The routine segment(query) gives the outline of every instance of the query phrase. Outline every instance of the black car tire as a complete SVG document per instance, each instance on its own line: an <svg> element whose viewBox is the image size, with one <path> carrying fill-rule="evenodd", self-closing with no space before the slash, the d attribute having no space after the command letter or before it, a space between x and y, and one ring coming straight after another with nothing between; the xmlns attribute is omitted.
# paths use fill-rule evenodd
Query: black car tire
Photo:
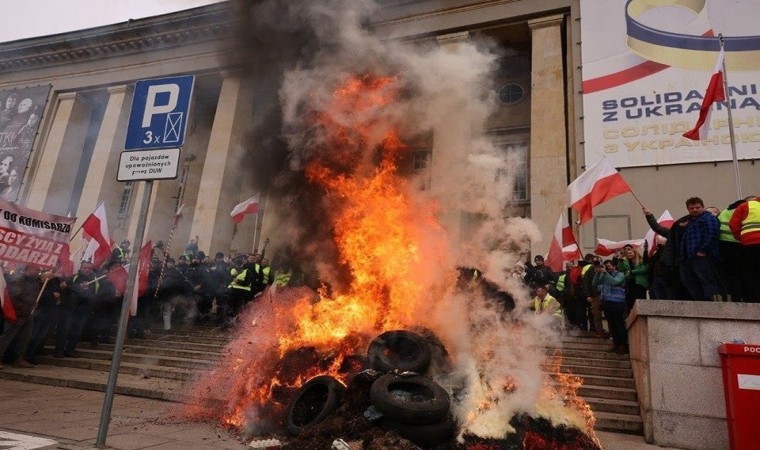
<svg viewBox="0 0 760 450"><path fill-rule="evenodd" d="M328 376L316 376L305 383L289 406L286 422L286 430L293 435L299 434L305 429L320 423L326 419L337 407L340 399L345 391L345 387L335 378Z"/></svg>
<svg viewBox="0 0 760 450"><path fill-rule="evenodd" d="M370 398L373 405L389 420L412 424L433 424L442 421L449 412L450 404L450 398L446 390L432 380L419 375L407 376L402 376L394 374L387 374L375 380L370 389Z"/></svg>
<svg viewBox="0 0 760 450"><path fill-rule="evenodd" d="M369 345L367 354L370 366L374 369L383 372L390 372L396 370L400 372L412 372L424 374L430 365L431 359L431 351L426 339L415 333L404 330L396 330L383 333L375 338Z"/></svg>

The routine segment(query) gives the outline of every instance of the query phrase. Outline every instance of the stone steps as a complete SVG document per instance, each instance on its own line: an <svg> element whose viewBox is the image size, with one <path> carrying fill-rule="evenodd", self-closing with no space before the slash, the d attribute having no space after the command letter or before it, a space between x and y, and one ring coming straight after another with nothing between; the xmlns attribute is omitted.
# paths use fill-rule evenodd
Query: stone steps
<svg viewBox="0 0 760 450"><path fill-rule="evenodd" d="M592 333L582 332L574 335L564 336L561 348L555 349L562 358L561 371L574 374L583 379L583 383L579 389L579 394L589 405L594 412L597 420L595 428L599 430L635 434L643 434L643 423L641 419L631 364L629 356L608 352L613 343L608 339L594 337Z"/></svg>
<svg viewBox="0 0 760 450"><path fill-rule="evenodd" d="M222 355L229 336L213 327L193 327L185 326L166 332L154 329L143 339L127 339L123 349L116 393L172 401L182 401L192 380L205 370L211 370ZM643 428L632 375L631 363L627 356L606 352L611 345L610 341L586 336L567 336L560 349L550 349L550 353L562 357L561 372L574 374L584 379L578 393L591 407L597 418L596 426L597 430L641 434ZM49 356L38 356L40 365L32 369L6 368L0 372L0 377L14 380L100 391L105 391L114 344L102 345L92 348L85 341L78 350L77 358L56 358ZM52 354L52 345L47 345L48 354Z"/></svg>
<svg viewBox="0 0 760 450"><path fill-rule="evenodd" d="M138 363L130 362L122 358L119 369L119 374L128 374L141 376L147 378L161 378L170 380L189 381L195 378L199 372L208 369L198 367L191 369L186 369L174 367L161 366L148 363ZM61 367L78 368L102 372L109 372L111 364L110 359L96 359L83 357L69 358L56 358L44 356L38 358L39 362L45 365L53 365Z"/></svg>
<svg viewBox="0 0 760 450"><path fill-rule="evenodd" d="M142 353L135 353L132 348L125 347L122 353L121 360L121 364L132 364L156 366L173 368L195 370L211 369L218 358L218 354L208 353L196 353L189 357L178 357L170 352L166 352L162 355L154 355ZM72 360L84 359L89 360L104 360L110 362L113 354L113 349L97 348L99 349L82 348L77 350L78 358ZM48 356L38 356L38 361L44 364L55 365L59 359ZM48 354L53 352L53 347L46 347ZM66 361L71 358L65 358L60 361Z"/></svg>
<svg viewBox="0 0 760 450"><path fill-rule="evenodd" d="M87 390L105 392L109 375L108 371L94 370L89 368L71 367L60 365L45 365L41 364L33 368L23 369L6 366L0 372L0 378L23 382L65 387ZM186 398L188 385L177 380L157 377L147 377L141 374L125 373L119 371L115 393L120 394L168 401L179 402Z"/></svg>
<svg viewBox="0 0 760 450"><path fill-rule="evenodd" d="M632 379L633 375L632 369L628 368L606 367L602 367L578 365L573 365L563 364L561 370L565 373L570 373L581 377L594 376L614 377Z"/></svg>

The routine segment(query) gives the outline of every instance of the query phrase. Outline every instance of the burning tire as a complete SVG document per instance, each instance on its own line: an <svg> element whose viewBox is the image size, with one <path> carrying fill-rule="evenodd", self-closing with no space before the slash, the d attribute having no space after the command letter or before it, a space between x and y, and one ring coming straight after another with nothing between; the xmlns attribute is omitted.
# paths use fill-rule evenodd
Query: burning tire
<svg viewBox="0 0 760 450"><path fill-rule="evenodd" d="M393 374L387 374L377 379L370 388L370 398L375 408L383 414L387 420L417 425L424 424L435 424L440 422L447 416L450 406L450 399L446 390L429 378L418 375L406 377Z"/></svg>
<svg viewBox="0 0 760 450"><path fill-rule="evenodd" d="M433 447L450 441L455 433L457 428L456 424L451 415L447 415L443 421L438 423L424 425L416 424L411 424L384 419L380 424L383 429L395 432L401 437L406 439L424 448Z"/></svg>
<svg viewBox="0 0 760 450"><path fill-rule="evenodd" d="M345 387L335 378L328 376L318 376L305 383L291 403L288 412L286 422L286 430L293 435L301 433L304 429L322 422L336 409L341 396L345 391Z"/></svg>
<svg viewBox="0 0 760 450"><path fill-rule="evenodd" d="M403 372L409 371L422 374L426 372L431 363L431 351L425 338L415 333L403 330L384 332L374 339L368 347L368 360L373 369L383 372L389 372L396 370Z"/></svg>

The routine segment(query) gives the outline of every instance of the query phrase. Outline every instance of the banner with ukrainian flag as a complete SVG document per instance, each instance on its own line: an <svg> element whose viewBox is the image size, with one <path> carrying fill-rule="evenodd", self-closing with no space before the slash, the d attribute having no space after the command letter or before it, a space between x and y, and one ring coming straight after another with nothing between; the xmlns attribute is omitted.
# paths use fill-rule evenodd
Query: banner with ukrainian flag
<svg viewBox="0 0 760 450"><path fill-rule="evenodd" d="M760 13L760 2L756 0L580 0L585 161L596 161L606 156L615 167L647 166L732 160L726 101L715 104L705 139L696 141L682 137L683 133L693 128L720 51L719 35L723 35L728 96L732 109L738 159L760 159L760 37L756 23Z"/></svg>

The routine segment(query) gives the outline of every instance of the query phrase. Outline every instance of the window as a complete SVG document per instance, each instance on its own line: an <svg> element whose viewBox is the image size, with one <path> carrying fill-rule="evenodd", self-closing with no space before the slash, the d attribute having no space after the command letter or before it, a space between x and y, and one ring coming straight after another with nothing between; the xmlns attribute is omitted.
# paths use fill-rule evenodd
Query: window
<svg viewBox="0 0 760 450"><path fill-rule="evenodd" d="M522 86L514 82L510 82L503 85L499 88L498 92L498 96L501 102L506 105L510 106L518 103L524 98L525 92Z"/></svg>
<svg viewBox="0 0 760 450"><path fill-rule="evenodd" d="M508 168L501 171L497 176L501 179L511 180L512 186L512 191L509 197L509 202L522 204L530 202L529 175L529 134L524 132L512 134L503 134L495 136L495 145L503 151Z"/></svg>
<svg viewBox="0 0 760 450"><path fill-rule="evenodd" d="M507 160L514 170L512 174L514 178L512 197L512 202L525 202L529 201L528 170L528 163L527 159L528 153L528 147L526 142L521 144L508 144L502 147L506 154Z"/></svg>
<svg viewBox="0 0 760 450"><path fill-rule="evenodd" d="M413 169L416 171L420 171L428 168L428 164L430 152L428 151L415 151L413 155Z"/></svg>

